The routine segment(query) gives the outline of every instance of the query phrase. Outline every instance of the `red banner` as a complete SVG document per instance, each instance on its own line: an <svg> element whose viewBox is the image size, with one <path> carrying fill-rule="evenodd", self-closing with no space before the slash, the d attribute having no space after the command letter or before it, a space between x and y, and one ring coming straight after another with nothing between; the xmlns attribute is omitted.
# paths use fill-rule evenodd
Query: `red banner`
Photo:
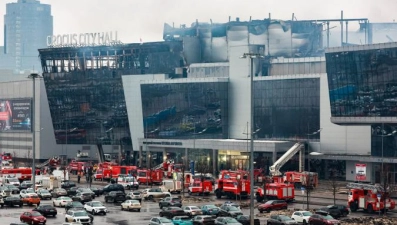
<svg viewBox="0 0 397 225"><path fill-rule="evenodd" d="M356 181L366 181L366 164L358 164L357 162L356 167Z"/></svg>
<svg viewBox="0 0 397 225"><path fill-rule="evenodd" d="M9 119L9 112L0 112L0 121L8 121Z"/></svg>

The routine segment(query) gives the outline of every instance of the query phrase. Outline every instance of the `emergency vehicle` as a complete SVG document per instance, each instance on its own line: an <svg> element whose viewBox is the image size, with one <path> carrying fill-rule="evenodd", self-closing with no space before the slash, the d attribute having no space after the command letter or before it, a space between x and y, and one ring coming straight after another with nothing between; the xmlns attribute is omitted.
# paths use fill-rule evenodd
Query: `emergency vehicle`
<svg viewBox="0 0 397 225"><path fill-rule="evenodd" d="M375 185L358 183L349 183L346 187L350 189L348 196L348 204L352 212L356 212L357 210L362 209L367 212L372 213L378 211L390 210L395 208L395 201L391 199L389 194L386 190L385 192L383 187L379 185Z"/></svg>
<svg viewBox="0 0 397 225"><path fill-rule="evenodd" d="M205 180L204 177L202 178L195 178L191 184L188 189L188 193L191 195L197 194L198 195L208 195L213 191L212 184L210 180Z"/></svg>
<svg viewBox="0 0 397 225"><path fill-rule="evenodd" d="M177 193L180 194L182 190L182 182L178 180L163 180L161 188L163 192Z"/></svg>
<svg viewBox="0 0 397 225"><path fill-rule="evenodd" d="M69 164L68 169L69 167L69 172L73 174L77 175L78 172L82 170L83 170L83 168L86 163L87 162L80 162L75 160L71 160L73 161Z"/></svg>
<svg viewBox="0 0 397 225"><path fill-rule="evenodd" d="M257 189L256 196L257 202L262 202L265 198L265 191L266 193L266 198L270 200L284 200L288 202L290 202L294 201L295 195L295 191L294 184L282 183L266 183L263 188L259 188Z"/></svg>
<svg viewBox="0 0 397 225"><path fill-rule="evenodd" d="M122 166L116 165L114 166L109 166L109 168L111 171L112 178L116 178L117 179L119 175L129 175L127 174L135 175L137 172L137 167L135 166Z"/></svg>
<svg viewBox="0 0 397 225"><path fill-rule="evenodd" d="M169 178L172 178L174 172L175 173L182 172L183 168L183 164L176 164L172 161L168 160L170 161L167 161L163 162L163 165L164 175Z"/></svg>
<svg viewBox="0 0 397 225"><path fill-rule="evenodd" d="M247 198L250 194L250 183L248 179L248 172L244 171L229 171L225 170L220 172L219 178L216 184L215 185L215 193L217 198L219 199L223 196L227 196L229 198L237 198L235 197L243 198Z"/></svg>
<svg viewBox="0 0 397 225"><path fill-rule="evenodd" d="M12 160L12 154L10 153L5 153L7 152L1 154L1 160L3 161L7 161L11 162Z"/></svg>
<svg viewBox="0 0 397 225"><path fill-rule="evenodd" d="M314 172L305 172L307 171L302 172L292 171L287 171L289 172L285 172L284 175L283 179L285 183L290 183L294 184L294 186L298 188L302 186L313 188L316 188L318 185L318 174Z"/></svg>
<svg viewBox="0 0 397 225"><path fill-rule="evenodd" d="M26 168L8 169L4 169L0 170L0 177L5 177L10 176L18 178L20 181L27 180L31 180L32 174L32 168L27 168L26 166ZM38 175L40 174L40 170L38 169L36 169L36 175Z"/></svg>
<svg viewBox="0 0 397 225"><path fill-rule="evenodd" d="M129 190L134 189L138 190L139 188L139 184L136 178L130 175L129 176L123 175L119 175L117 179L117 183L123 185L124 188Z"/></svg>
<svg viewBox="0 0 397 225"><path fill-rule="evenodd" d="M161 184L163 180L163 171L161 170L150 170L145 169L141 170L137 170L137 174L136 178L137 178L139 184L151 184L155 183L157 184Z"/></svg>

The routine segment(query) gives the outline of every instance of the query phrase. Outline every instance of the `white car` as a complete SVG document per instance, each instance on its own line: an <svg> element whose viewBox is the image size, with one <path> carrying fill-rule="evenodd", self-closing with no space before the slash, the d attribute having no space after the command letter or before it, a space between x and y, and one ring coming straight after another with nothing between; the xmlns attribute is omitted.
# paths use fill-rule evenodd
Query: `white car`
<svg viewBox="0 0 397 225"><path fill-rule="evenodd" d="M91 220L87 213L87 212L81 210L79 211L74 211L70 210L66 212L65 217L65 222L78 222L82 224L90 224L91 222Z"/></svg>
<svg viewBox="0 0 397 225"><path fill-rule="evenodd" d="M84 205L84 209L88 212L89 212L94 215L97 214L101 214L106 215L107 211L108 212L106 207L99 201L90 201L92 202L88 202Z"/></svg>
<svg viewBox="0 0 397 225"><path fill-rule="evenodd" d="M25 198L31 196L38 196L37 193L35 193L33 189L25 189L20 191L20 196L21 198Z"/></svg>
<svg viewBox="0 0 397 225"><path fill-rule="evenodd" d="M53 206L56 207L56 206L61 207L65 207L65 206L68 202L72 202L73 200L69 197L57 197L59 198L54 198L53 201Z"/></svg>
<svg viewBox="0 0 397 225"><path fill-rule="evenodd" d="M194 217L192 216L202 215L203 213L201 209L199 207L195 206L186 206L184 207L183 208L184 212L189 216Z"/></svg>
<svg viewBox="0 0 397 225"><path fill-rule="evenodd" d="M174 225L172 221L166 218L162 217L154 217L149 221L149 225Z"/></svg>
<svg viewBox="0 0 397 225"><path fill-rule="evenodd" d="M9 188L4 187L0 187L0 194L2 197L6 197L11 196L11 190L7 189Z"/></svg>
<svg viewBox="0 0 397 225"><path fill-rule="evenodd" d="M121 210L124 210L125 209L129 211L134 210L135 210L139 212L140 212L141 208L141 205L139 201L137 200L128 200L124 201L121 205Z"/></svg>
<svg viewBox="0 0 397 225"><path fill-rule="evenodd" d="M296 222L306 224L304 225L308 224L310 216L314 215L311 212L307 211L296 211L292 214L291 218L296 221Z"/></svg>

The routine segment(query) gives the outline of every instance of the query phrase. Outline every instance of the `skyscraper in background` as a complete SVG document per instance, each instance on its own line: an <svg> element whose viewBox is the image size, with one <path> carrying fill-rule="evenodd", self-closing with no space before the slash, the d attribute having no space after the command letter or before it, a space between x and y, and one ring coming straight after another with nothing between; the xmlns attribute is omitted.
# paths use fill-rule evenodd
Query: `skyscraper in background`
<svg viewBox="0 0 397 225"><path fill-rule="evenodd" d="M4 62L0 63L0 69L12 70L18 73L25 70L33 70L40 71L41 69L40 61L38 55L38 49L46 47L46 38L53 34L53 18L51 14L51 6L47 4L41 4L39 0L19 0L15 3L8 3L6 6L6 14L4 17L4 45L3 54L0 58Z"/></svg>

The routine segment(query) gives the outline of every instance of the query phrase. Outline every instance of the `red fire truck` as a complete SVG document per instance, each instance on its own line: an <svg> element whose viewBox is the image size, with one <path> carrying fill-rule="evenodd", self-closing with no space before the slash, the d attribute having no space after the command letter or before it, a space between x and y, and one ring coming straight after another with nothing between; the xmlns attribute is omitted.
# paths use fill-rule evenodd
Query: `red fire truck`
<svg viewBox="0 0 397 225"><path fill-rule="evenodd" d="M137 170L137 175L136 177L139 184L151 184L155 183L157 184L161 184L163 180L163 171L161 170L150 170L144 169L142 170Z"/></svg>
<svg viewBox="0 0 397 225"><path fill-rule="evenodd" d="M248 179L248 172L244 171L229 171L223 170L225 171L221 171L219 178L216 184L215 185L215 193L217 198L219 199L223 196L227 196L229 198L237 198L235 197L243 198L247 198L250 194L250 183Z"/></svg>
<svg viewBox="0 0 397 225"><path fill-rule="evenodd" d="M189 195L195 195L193 194L202 195L209 195L213 188L212 189L212 185L211 181L207 180L204 180L204 178L195 178L193 182L189 187L188 190Z"/></svg>
<svg viewBox="0 0 397 225"><path fill-rule="evenodd" d="M352 212L362 209L367 212L372 213L378 211L390 210L395 208L395 201L391 199L388 192L383 190L385 189L379 185L374 185L358 183L349 183L346 187L350 189L348 196L348 204Z"/></svg>
<svg viewBox="0 0 397 225"><path fill-rule="evenodd" d="M169 178L172 178L174 172L178 173L181 172L182 172L183 166L183 164L176 164L171 161L167 161L163 162L163 168L165 176Z"/></svg>
<svg viewBox="0 0 397 225"><path fill-rule="evenodd" d="M4 169L0 170L0 177L6 177L10 176L18 178L20 181L27 180L31 180L32 176L32 168L29 168L25 167L27 168L9 169ZM36 174L38 175L40 174L40 170L38 169L36 169Z"/></svg>
<svg viewBox="0 0 397 225"><path fill-rule="evenodd" d="M318 185L318 174L314 172L305 172L307 171L302 172L292 171L288 171L290 172L285 172L283 178L284 182L294 184L295 187L299 187L303 186L307 187L316 188Z"/></svg>
<svg viewBox="0 0 397 225"><path fill-rule="evenodd" d="M12 161L12 154L10 153L5 153L7 152L1 154L1 160L4 161Z"/></svg>
<svg viewBox="0 0 397 225"><path fill-rule="evenodd" d="M294 184L280 183L266 183L263 188L258 188L256 194L256 198L259 203L265 199L265 191L266 193L266 198L271 200L273 199L280 200L284 200L288 202L290 202L294 201L295 196L295 192Z"/></svg>
<svg viewBox="0 0 397 225"><path fill-rule="evenodd" d="M126 175L130 174L134 176L137 174L137 167L135 166L110 166L109 169L111 170L111 174L112 178L116 178L117 179L119 175Z"/></svg>
<svg viewBox="0 0 397 225"><path fill-rule="evenodd" d="M83 166L84 166L86 162L81 162L73 160L69 165L68 168L69 168L69 172L73 174L77 174L77 172L83 170Z"/></svg>

